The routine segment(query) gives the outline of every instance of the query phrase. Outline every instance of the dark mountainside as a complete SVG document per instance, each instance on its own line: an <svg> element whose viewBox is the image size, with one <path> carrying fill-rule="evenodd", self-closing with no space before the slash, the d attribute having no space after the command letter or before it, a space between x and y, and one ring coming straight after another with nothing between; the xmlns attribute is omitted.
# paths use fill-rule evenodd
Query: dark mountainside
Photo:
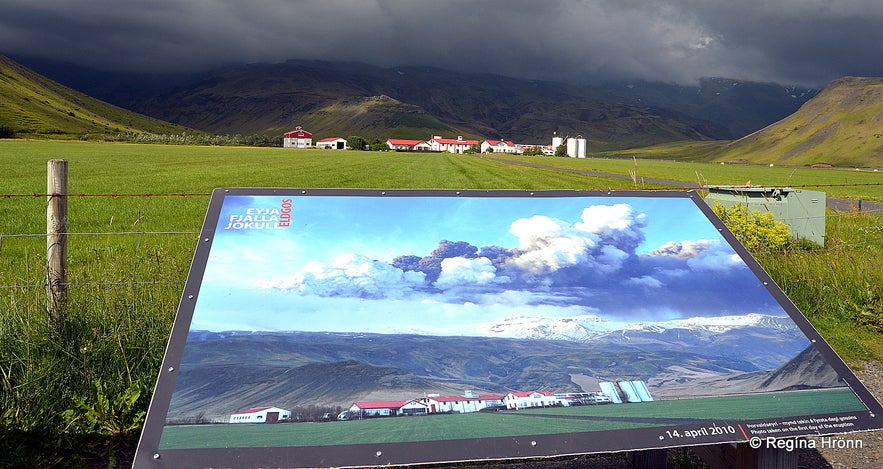
<svg viewBox="0 0 883 469"><path fill-rule="evenodd" d="M319 137L352 135L428 139L433 135L512 139L519 143L548 144L553 133L586 136L590 150L600 150L633 147L678 140L730 139L761 128L791 113L814 94L813 90L709 78L694 88L654 82L595 86L577 86L558 83L522 80L493 75L462 74L434 68L420 67L381 68L364 64L311 61L290 61L279 64L254 64L188 76L152 76L102 72L51 62L21 58L17 59L41 73L95 97L156 118L215 133L230 134L281 134L299 124Z"/></svg>
<svg viewBox="0 0 883 469"><path fill-rule="evenodd" d="M801 390L816 388L829 388L845 386L844 381L813 346L809 346L795 357L775 370L744 373L732 375L711 375L678 383L650 383L656 386L654 395L661 398L675 397L687 393L710 396L725 394Z"/></svg>
<svg viewBox="0 0 883 469"><path fill-rule="evenodd" d="M132 112L99 100L54 81L0 54L0 138L18 135L45 135L52 136L100 134L113 134L129 132L156 133L171 133L193 132L193 130Z"/></svg>
<svg viewBox="0 0 883 469"><path fill-rule="evenodd" d="M604 85L591 88L591 95L595 98L618 102L673 109L693 117L715 123L728 129L731 138L738 138L756 131L793 113L804 103L816 96L820 89L765 83L748 82L724 78L705 78L696 86L684 86L673 84L638 81L633 83Z"/></svg>

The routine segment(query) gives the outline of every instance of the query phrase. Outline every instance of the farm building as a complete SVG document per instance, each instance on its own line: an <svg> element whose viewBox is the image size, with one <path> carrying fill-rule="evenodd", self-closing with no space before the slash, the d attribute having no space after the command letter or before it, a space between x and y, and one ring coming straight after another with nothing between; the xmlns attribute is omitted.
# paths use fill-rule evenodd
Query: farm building
<svg viewBox="0 0 883 469"><path fill-rule="evenodd" d="M295 129L284 134L283 143L283 147L288 148L308 148L313 146L312 141L313 135L298 125Z"/></svg>
<svg viewBox="0 0 883 469"><path fill-rule="evenodd" d="M422 140L396 139L388 139L386 143L390 150L401 151L431 151L431 148L427 142Z"/></svg>
<svg viewBox="0 0 883 469"><path fill-rule="evenodd" d="M462 413L477 412L487 408L495 408L503 406L503 397L499 395L475 395L468 391L462 396L441 396L432 394L418 400L427 406L429 413Z"/></svg>
<svg viewBox="0 0 883 469"><path fill-rule="evenodd" d="M316 147L320 149L329 149L344 150L348 149L346 139L338 137L331 137L323 139L316 142Z"/></svg>
<svg viewBox="0 0 883 469"><path fill-rule="evenodd" d="M583 392L574 393L560 393L555 395L555 397L564 407L588 405L609 404L613 402L604 392L593 392L589 393Z"/></svg>
<svg viewBox="0 0 883 469"><path fill-rule="evenodd" d="M475 140L467 140L462 138L462 136L458 136L457 139L453 139L443 138L439 136L435 136L427 142L433 152L448 152L458 154L466 153L472 146L479 146L479 141Z"/></svg>
<svg viewBox="0 0 883 469"><path fill-rule="evenodd" d="M349 412L364 417L374 417L404 415L427 415L427 408L425 404L421 403L413 399L408 401L356 402L349 408Z"/></svg>
<svg viewBox="0 0 883 469"><path fill-rule="evenodd" d="M543 407L561 405L561 401L555 397L555 394L547 391L533 391L531 392L510 392L504 396L503 401L507 409L521 409L535 407Z"/></svg>
<svg viewBox="0 0 883 469"><path fill-rule="evenodd" d="M259 407L239 411L230 415L229 423L274 423L280 421L284 421L290 419L290 411L285 410L277 407Z"/></svg>
<svg viewBox="0 0 883 469"><path fill-rule="evenodd" d="M510 153L508 154L523 153L522 149L517 145L511 141L501 140L486 140L481 143L481 152L484 153Z"/></svg>

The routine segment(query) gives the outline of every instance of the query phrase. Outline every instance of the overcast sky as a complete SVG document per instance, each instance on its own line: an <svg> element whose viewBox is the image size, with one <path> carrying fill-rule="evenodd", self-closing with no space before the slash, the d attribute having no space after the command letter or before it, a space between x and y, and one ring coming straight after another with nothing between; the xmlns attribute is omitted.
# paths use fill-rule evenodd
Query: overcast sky
<svg viewBox="0 0 883 469"><path fill-rule="evenodd" d="M105 69L170 72L203 70L223 65L305 59L364 62L381 66L429 65L458 71L487 72L520 77L566 81L648 80L687 83L709 76L819 86L841 76L883 76L883 0L352 0L124 0L0 0L0 54L47 57Z"/></svg>

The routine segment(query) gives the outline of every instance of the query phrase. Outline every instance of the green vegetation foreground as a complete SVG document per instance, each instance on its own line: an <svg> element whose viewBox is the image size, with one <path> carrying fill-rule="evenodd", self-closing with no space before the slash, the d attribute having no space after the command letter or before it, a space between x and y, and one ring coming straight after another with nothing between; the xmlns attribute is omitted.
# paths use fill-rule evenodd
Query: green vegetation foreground
<svg viewBox="0 0 883 469"><path fill-rule="evenodd" d="M0 467L85 467L89 458L98 457L115 464L118 451L131 449L137 439L211 192L215 187L331 187L356 188L539 189L629 189L654 187L641 184L642 177L720 184L799 185L838 196L882 200L879 173L819 169L623 160L535 158L544 165L635 176L635 181L586 176L549 169L513 165L467 155L305 150L275 148L209 147L0 140L0 436ZM754 252L755 256L840 355L856 366L881 356L883 324L883 214L828 213L826 248L806 251ZM57 321L49 322L44 307L46 162L51 159L69 160L68 299Z"/></svg>

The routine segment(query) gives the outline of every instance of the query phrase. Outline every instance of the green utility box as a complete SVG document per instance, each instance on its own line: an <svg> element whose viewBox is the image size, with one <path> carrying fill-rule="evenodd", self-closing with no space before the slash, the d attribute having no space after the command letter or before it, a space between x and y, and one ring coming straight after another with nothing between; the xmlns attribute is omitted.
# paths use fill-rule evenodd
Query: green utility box
<svg viewBox="0 0 883 469"><path fill-rule="evenodd" d="M826 196L824 192L797 189L786 187L715 186L708 186L709 193L705 198L708 204L713 206L715 201L721 202L724 206L729 207L739 204L746 206L750 210L755 210L763 212L772 212L776 220L784 222L795 237L824 245L826 230L825 222Z"/></svg>

